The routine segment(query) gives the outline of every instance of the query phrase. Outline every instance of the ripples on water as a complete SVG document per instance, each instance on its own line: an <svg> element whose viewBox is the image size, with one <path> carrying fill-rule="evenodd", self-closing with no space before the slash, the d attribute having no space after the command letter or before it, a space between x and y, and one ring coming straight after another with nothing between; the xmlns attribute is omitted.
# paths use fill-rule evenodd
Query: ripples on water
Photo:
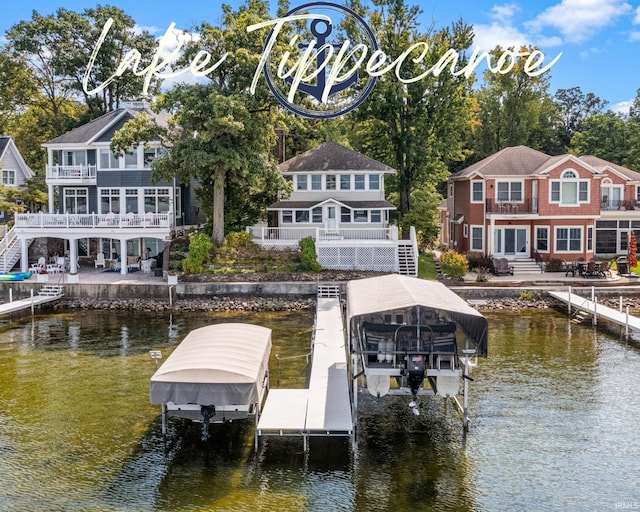
<svg viewBox="0 0 640 512"><path fill-rule="evenodd" d="M414 417L403 399L360 397L359 450L352 456L348 439L312 439L310 453L304 454L301 440L268 438L254 454L252 421L213 426L214 437L202 445L199 426L171 420L168 436L161 436L159 410L148 402L148 384L155 367L147 351L161 348L165 359L189 330L214 321L249 321L273 328L271 384L280 376L280 387L304 387L307 383L305 358L290 359L277 370L274 354L286 357L308 353L312 316L299 313L237 316L183 315L167 318L153 315L134 318L123 314L86 312L37 318L22 325L12 324L0 332L0 499L0 510L105 511L377 511L456 510L461 511L544 510L614 510L630 504L640 508L640 426L640 352L611 335L587 326L574 326L561 314L490 315L489 359L480 361L471 390L472 431L464 437L453 409L439 400L423 399L420 417Z"/></svg>

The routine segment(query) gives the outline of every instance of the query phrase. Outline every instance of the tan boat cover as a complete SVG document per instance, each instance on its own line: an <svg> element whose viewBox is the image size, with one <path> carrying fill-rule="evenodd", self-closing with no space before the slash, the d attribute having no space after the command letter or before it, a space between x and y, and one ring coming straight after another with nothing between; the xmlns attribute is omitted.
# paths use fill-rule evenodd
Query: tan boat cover
<svg viewBox="0 0 640 512"><path fill-rule="evenodd" d="M267 375L271 344L271 330L262 326L240 323L224 323L207 326L191 331L151 378L150 387L150 395L151 403L160 404L171 402L178 404L221 405L249 405L260 401L263 393L263 382Z"/></svg>
<svg viewBox="0 0 640 512"><path fill-rule="evenodd" d="M394 274L382 276L358 280L349 281L347 285L347 313L349 329L353 328L352 319L365 314L379 313L409 307L420 306L446 312L474 343L479 356L487 357L488 322L486 318L455 293L439 282L426 280Z"/></svg>

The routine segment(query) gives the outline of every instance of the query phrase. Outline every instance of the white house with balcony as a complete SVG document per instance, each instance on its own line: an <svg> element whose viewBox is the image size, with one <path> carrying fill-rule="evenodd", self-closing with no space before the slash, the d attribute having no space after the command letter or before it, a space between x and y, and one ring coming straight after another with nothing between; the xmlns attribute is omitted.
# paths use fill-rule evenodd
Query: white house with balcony
<svg viewBox="0 0 640 512"><path fill-rule="evenodd" d="M162 253L175 225L188 223L191 197L190 187L168 180L152 181L152 163L163 151L160 140L137 146L122 154L114 154L110 148L111 138L127 121L143 112L156 118L156 122L166 122L166 115L153 113L142 103L130 103L43 144L48 154L46 173L49 202L47 212L16 214L14 235L21 243L21 267L23 271L29 269L29 256L36 261L41 255L28 253L30 241L37 238L60 239L58 256L67 256L69 271L76 272L78 258L105 260L125 274L138 258L156 256Z"/></svg>
<svg viewBox="0 0 640 512"><path fill-rule="evenodd" d="M280 164L279 168L284 178L292 183L292 192L289 198L281 200L268 207L268 219L266 224L253 226L248 229L253 241L263 247L278 248L296 248L301 238L314 237L319 264L328 269L354 269L405 273L415 275L417 270L417 247L414 233L406 240L399 239L397 227L389 224L389 213L396 208L385 200L384 176L395 174L395 170L384 164L334 142L327 142L317 147Z"/></svg>

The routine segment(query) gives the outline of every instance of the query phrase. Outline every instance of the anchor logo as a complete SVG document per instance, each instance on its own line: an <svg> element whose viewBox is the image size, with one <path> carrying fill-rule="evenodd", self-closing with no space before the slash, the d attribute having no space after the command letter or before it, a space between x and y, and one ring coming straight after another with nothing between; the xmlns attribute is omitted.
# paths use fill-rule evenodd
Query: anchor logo
<svg viewBox="0 0 640 512"><path fill-rule="evenodd" d="M329 46L327 39L333 30L333 24L329 21L320 19L316 19L311 22L310 30L315 39L317 48L321 48L316 57L316 65L318 69L323 67L324 63L328 57ZM321 101L326 88L327 74L326 66L317 76L315 85L311 84L301 83L297 86L299 90L311 96L317 100ZM354 74L342 82L332 85L329 91L328 98L358 82L359 76L357 70ZM302 43L297 46L303 50L309 47L309 44ZM284 80L289 84L293 83L292 77L288 77Z"/></svg>
<svg viewBox="0 0 640 512"><path fill-rule="evenodd" d="M347 7L329 2L319 1L295 7L285 14L284 19L291 20L305 20L308 24L308 33L314 38L296 45L301 52L298 62L292 63L285 60L275 67L268 58L263 70L268 87L279 102L289 110L304 117L320 119L333 118L349 112L362 103L373 89L378 76L364 76L355 69L350 73L340 71L347 67L346 62L354 58L353 52L347 53L357 45L346 38L341 45L331 36L338 24L333 17L334 12L345 19L349 18L357 29L352 32L360 39L359 46L364 47L372 53L379 49L372 30L360 16ZM294 97L299 92L315 100L310 106L308 102L295 102ZM267 38L266 52L272 48L274 29ZM290 45L296 44L292 38ZM278 26L278 31L283 27Z"/></svg>

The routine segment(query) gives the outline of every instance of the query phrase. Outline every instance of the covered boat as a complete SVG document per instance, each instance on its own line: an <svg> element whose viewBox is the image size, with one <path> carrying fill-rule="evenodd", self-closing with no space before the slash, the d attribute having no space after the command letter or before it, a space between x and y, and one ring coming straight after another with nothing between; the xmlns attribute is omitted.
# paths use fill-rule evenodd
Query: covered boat
<svg viewBox="0 0 640 512"><path fill-rule="evenodd" d="M467 425L467 384L471 358L487 356L488 323L485 317L441 283L393 274L348 282L347 288L347 325L353 358L352 365L353 377L363 375L367 390L376 397L394 393L412 397L410 404L415 414L419 414L417 399L420 394L435 394L453 399L463 413L465 429ZM354 378L354 398L357 394L358 379ZM456 399L460 393L464 399L464 406Z"/></svg>
<svg viewBox="0 0 640 512"><path fill-rule="evenodd" d="M223 422L251 417L258 417L268 386L268 365L271 348L271 330L262 326L240 323L223 323L203 327L190 332L150 379L150 403L162 404L163 420L163 432L166 432L166 416L175 416L203 422L203 438L208 437L208 423L213 422Z"/></svg>
<svg viewBox="0 0 640 512"><path fill-rule="evenodd" d="M0 281L23 281L30 278L32 275L32 273L28 271L26 272L0 272Z"/></svg>

